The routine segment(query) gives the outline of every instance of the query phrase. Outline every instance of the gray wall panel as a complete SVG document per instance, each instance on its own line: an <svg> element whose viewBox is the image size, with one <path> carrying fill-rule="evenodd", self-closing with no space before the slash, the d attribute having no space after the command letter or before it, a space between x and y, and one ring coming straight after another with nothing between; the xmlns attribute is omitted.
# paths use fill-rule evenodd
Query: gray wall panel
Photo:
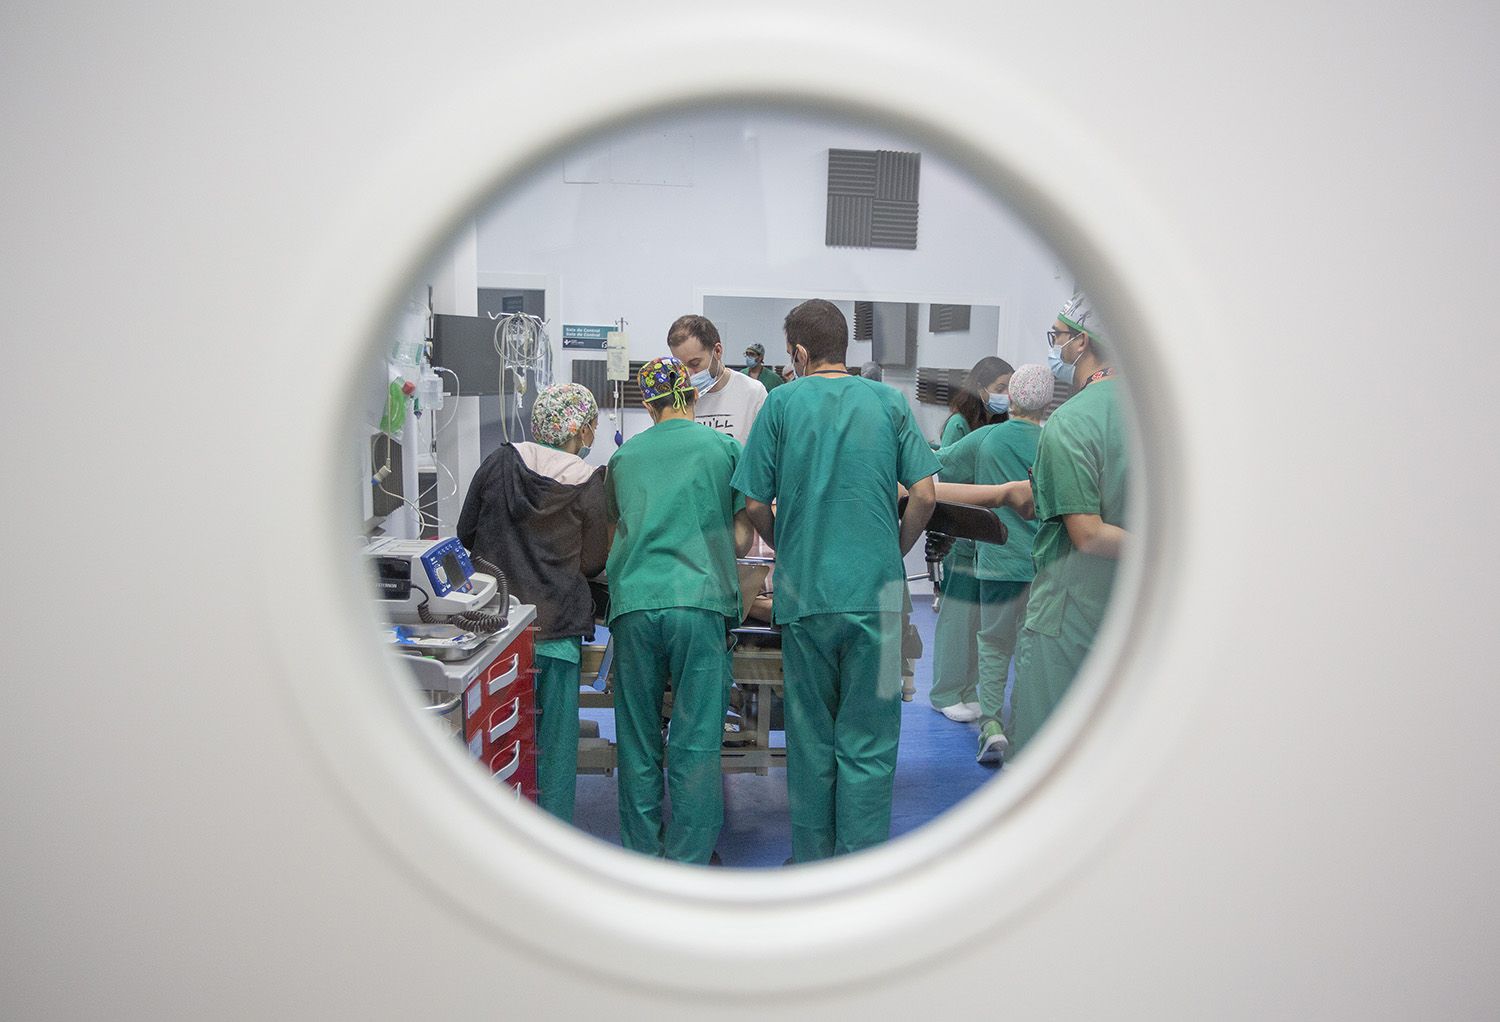
<svg viewBox="0 0 1500 1022"><path fill-rule="evenodd" d="M607 379L607 363L606 359L575 357L572 362L572 382L581 384L589 389L601 409L609 405L609 385Z"/></svg>
<svg viewBox="0 0 1500 1022"><path fill-rule="evenodd" d="M915 249L917 240L918 198L921 154L912 152L829 149L828 154L828 190L825 241L827 246L870 247Z"/></svg>
<svg viewBox="0 0 1500 1022"><path fill-rule="evenodd" d="M971 306L935 303L930 306L929 315L929 333L953 332L968 332L971 328Z"/></svg>
<svg viewBox="0 0 1500 1022"><path fill-rule="evenodd" d="M838 195L830 194L828 198L826 234L826 245L832 246L871 247L871 226L873 218L873 198L869 196Z"/></svg>
<svg viewBox="0 0 1500 1022"><path fill-rule="evenodd" d="M918 198L920 163L920 153L897 152L880 150L876 152L875 196L881 199L898 200L915 203Z"/></svg>
<svg viewBox="0 0 1500 1022"><path fill-rule="evenodd" d="M876 184L878 169L877 151L838 149L829 149L829 162L828 185L830 194L876 195Z"/></svg>
<svg viewBox="0 0 1500 1022"><path fill-rule="evenodd" d="M870 227L870 247L913 249L917 248L918 208L916 203L897 200L873 199Z"/></svg>

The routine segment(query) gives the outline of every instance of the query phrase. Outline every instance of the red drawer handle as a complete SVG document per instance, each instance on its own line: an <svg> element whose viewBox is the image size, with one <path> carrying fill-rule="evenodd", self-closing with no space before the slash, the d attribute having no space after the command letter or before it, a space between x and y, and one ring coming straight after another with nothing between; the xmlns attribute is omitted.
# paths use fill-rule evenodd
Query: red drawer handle
<svg viewBox="0 0 1500 1022"><path fill-rule="evenodd" d="M512 654L510 667L488 682L487 691L489 695L493 695L513 682L518 674L519 662L519 652Z"/></svg>
<svg viewBox="0 0 1500 1022"><path fill-rule="evenodd" d="M521 715L521 696L516 696L512 702L512 710L507 718L489 729L489 739L491 743L498 741L502 736L512 730L520 719Z"/></svg>
<svg viewBox="0 0 1500 1022"><path fill-rule="evenodd" d="M520 764L522 751L519 739L513 746L513 753L509 763L493 773L494 780L502 782L507 781L516 771Z"/></svg>

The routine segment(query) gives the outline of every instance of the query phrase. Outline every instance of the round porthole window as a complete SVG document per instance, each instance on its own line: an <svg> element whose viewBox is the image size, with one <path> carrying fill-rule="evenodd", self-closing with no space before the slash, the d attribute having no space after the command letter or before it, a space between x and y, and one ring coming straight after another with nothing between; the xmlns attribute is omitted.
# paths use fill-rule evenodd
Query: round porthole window
<svg viewBox="0 0 1500 1022"><path fill-rule="evenodd" d="M766 86L753 43L728 44L721 83L685 82L672 71L600 97L571 91L516 117L510 143L470 141L445 170L408 171L400 186L425 198L390 224L381 249L422 253L405 261L364 246L345 269L381 310L336 332L346 400L307 428L328 441L305 452L318 503L330 511L314 561L347 613L334 648L290 658L296 699L333 774L401 862L497 938L544 949L594 943L588 966L623 978L721 990L741 982L712 968L724 953L772 970L786 990L847 981L969 937L1029 905L1098 840L1155 760L1136 745L1142 716L1170 684L1135 679L1133 650L1150 641L1170 573L1159 538L1184 501L1158 507L1175 462L1169 387L1153 373L1152 348L1172 342L1144 295L1162 293L1168 260L1137 266L1126 249L1152 239L1125 196L1076 169L1076 147L1000 81L976 90L1005 133L955 111L953 73L916 67L902 85L797 71ZM972 897L1009 890L998 916L975 919ZM1112 776L1129 745L1136 772Z"/></svg>

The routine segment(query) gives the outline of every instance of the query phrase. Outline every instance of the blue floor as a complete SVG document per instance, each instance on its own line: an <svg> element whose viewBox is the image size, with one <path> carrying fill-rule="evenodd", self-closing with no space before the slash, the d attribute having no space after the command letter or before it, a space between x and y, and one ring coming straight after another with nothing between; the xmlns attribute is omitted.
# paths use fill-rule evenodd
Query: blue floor
<svg viewBox="0 0 1500 1022"><path fill-rule="evenodd" d="M998 775L997 769L976 764L978 724L954 724L930 706L932 634L936 619L929 596L914 596L913 621L923 639L924 653L915 666L916 694L912 702L903 704L901 735L892 806L892 837L923 825ZM791 854L790 830L785 771L773 769L769 775L725 774L725 823L717 848L725 866L755 868L780 867ZM619 845L619 824L615 776L579 775L574 824L599 839ZM599 721L601 735L613 739L613 722L611 710L583 711L583 718ZM777 731L772 740L778 745L784 736Z"/></svg>

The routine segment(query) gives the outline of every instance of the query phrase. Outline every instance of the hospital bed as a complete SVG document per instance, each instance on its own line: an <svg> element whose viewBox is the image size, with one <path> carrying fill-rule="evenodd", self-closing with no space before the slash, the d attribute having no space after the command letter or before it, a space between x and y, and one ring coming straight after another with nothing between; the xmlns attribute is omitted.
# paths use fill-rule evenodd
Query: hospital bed
<svg viewBox="0 0 1500 1022"><path fill-rule="evenodd" d="M779 627L744 618L740 627L730 630L736 644L732 653L730 709L726 722L721 759L724 772L767 774L772 767L785 767L785 747L772 745L772 732L784 730L779 716L784 685ZM991 511L971 505L939 501L928 524L929 533L1003 544L1007 539L1005 527ZM613 708L613 647L611 639L603 644L584 644L580 672L580 709ZM591 774L611 773L616 765L615 745L599 735L596 721L581 721L578 771ZM738 560L742 607L746 614L774 562L771 558L747 557ZM921 654L921 644L908 620L904 622L902 673L903 701L911 701L914 694L914 662ZM607 586L592 582L600 622L607 616ZM664 720L670 717L670 691L663 707ZM899 511L904 512L906 498L902 497Z"/></svg>

